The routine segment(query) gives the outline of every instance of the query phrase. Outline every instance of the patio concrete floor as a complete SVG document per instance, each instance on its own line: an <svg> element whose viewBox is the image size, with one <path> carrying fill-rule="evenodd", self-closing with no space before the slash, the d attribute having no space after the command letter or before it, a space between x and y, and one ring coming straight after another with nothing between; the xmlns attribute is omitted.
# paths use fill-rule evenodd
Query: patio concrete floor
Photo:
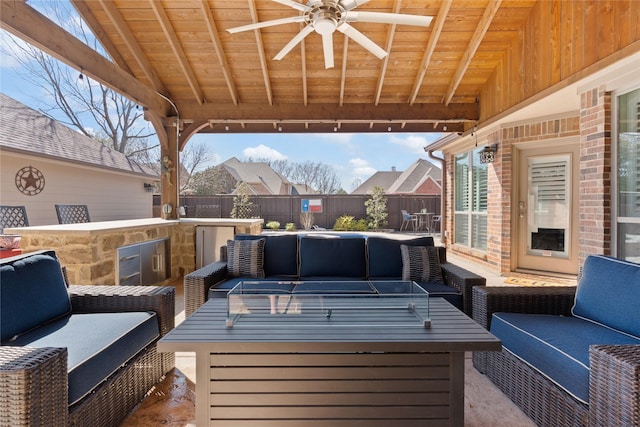
<svg viewBox="0 0 640 427"><path fill-rule="evenodd" d="M121 427L154 427L160 425L171 427L195 427L195 354L188 352L178 352L176 356L176 367L166 377L130 415L121 425ZM465 427L496 427L500 426L521 427L535 427L534 423L483 375L474 369L471 362L471 352L465 356ZM487 278L487 286L514 286L504 282L506 278L469 259L448 253L447 260ZM184 298L182 277L171 284L176 287L176 325L184 320ZM519 275L522 277L550 281L568 285L575 284L575 280L527 275Z"/></svg>

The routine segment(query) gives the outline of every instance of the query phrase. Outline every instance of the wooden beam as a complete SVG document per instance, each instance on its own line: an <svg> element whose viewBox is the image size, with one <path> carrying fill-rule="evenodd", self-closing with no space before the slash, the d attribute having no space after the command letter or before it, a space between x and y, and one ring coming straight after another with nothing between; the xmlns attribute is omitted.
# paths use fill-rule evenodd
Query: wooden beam
<svg viewBox="0 0 640 427"><path fill-rule="evenodd" d="M239 122L254 123L261 122L280 123L307 122L311 123L324 122L333 124L337 120L345 123L362 121L379 123L400 122L432 123L437 122L476 122L479 117L479 105L475 103L459 104L453 103L447 106L441 103L409 105L405 103L382 103L373 109L370 104L355 104L351 103L340 106L333 104L310 104L305 106L301 103L274 104L271 108L264 108L264 104L241 104L237 106L230 103L208 103L198 107L193 103L178 104L182 121L209 120L233 123Z"/></svg>
<svg viewBox="0 0 640 427"><path fill-rule="evenodd" d="M269 73L267 63L264 46L260 30L256 29L258 30L254 30L258 52L267 98L269 105L273 105L273 96ZM256 6L254 0L248 0L250 12L251 12L252 22L255 23L259 22Z"/></svg>
<svg viewBox="0 0 640 427"><path fill-rule="evenodd" d="M148 60L145 54L119 11L111 0L97 0L108 17L110 21L136 61L150 84L157 91L167 94L168 93L166 89Z"/></svg>
<svg viewBox="0 0 640 427"><path fill-rule="evenodd" d="M241 128L234 123L230 124L230 131L225 131L223 126L204 126L198 133L243 134L253 133L251 134L278 133L288 134L295 133L314 133L312 134L341 132L352 133L386 133L390 122L380 123L346 122L338 121L336 122L325 122L321 123L313 122L275 122L266 123L262 122L258 123L253 122L247 123ZM441 133L445 131L441 123L435 129L431 123L422 123L415 122L411 123L392 123L392 131L400 133ZM446 123L447 128L446 132L461 132L465 131L465 123L458 122ZM282 127L282 131L277 130L280 125Z"/></svg>
<svg viewBox="0 0 640 427"><path fill-rule="evenodd" d="M301 75L303 90L303 103L306 107L308 104L308 89L307 68L306 45L304 38L300 43L301 51L301 65L302 77ZM299 27L302 28L302 25Z"/></svg>
<svg viewBox="0 0 640 427"><path fill-rule="evenodd" d="M344 105L344 99L346 83L347 65L349 37L344 36L343 56L341 73L340 84L339 106Z"/></svg>
<svg viewBox="0 0 640 427"><path fill-rule="evenodd" d="M374 105L378 106L380 101L381 95L390 58L390 54L396 29L396 24L392 24L389 28L386 41L385 50L387 53L386 57L382 61L382 66L381 66L376 87L376 91ZM401 0L396 0L394 8L393 13L397 14L400 13L401 4Z"/></svg>
<svg viewBox="0 0 640 427"><path fill-rule="evenodd" d="M142 106L164 114L169 111L170 106L152 89L142 84L131 75L125 72L121 68L93 50L88 46L22 1L0 1L0 27L14 35L26 41L75 69L80 70L85 74L95 80L118 92Z"/></svg>
<svg viewBox="0 0 640 427"><path fill-rule="evenodd" d="M452 3L452 0L442 0L438 14L433 25L427 48L423 56L422 62L418 70L418 74L415 79L409 100L410 105L414 104L425 76L430 64L432 56L434 52Z"/></svg>
<svg viewBox="0 0 640 427"><path fill-rule="evenodd" d="M167 40L186 79L198 104L202 105L205 101L204 96L196 77L180 42L161 2L154 0L149 0L150 4Z"/></svg>
<svg viewBox="0 0 640 427"><path fill-rule="evenodd" d="M466 49L450 83L444 98L443 101L445 105L449 104L466 71L491 23L503 0L491 0L486 8Z"/></svg>
<svg viewBox="0 0 640 427"><path fill-rule="evenodd" d="M222 44L215 21L207 0L200 0L200 6L204 16L206 25L212 41L217 58L231 97L234 104L238 106L239 98L233 79L233 74L223 49Z"/></svg>
<svg viewBox="0 0 640 427"><path fill-rule="evenodd" d="M89 27L93 34L97 39L110 57L119 67L129 74L133 74L125 60L120 53L91 11L85 0L69 0L84 21Z"/></svg>

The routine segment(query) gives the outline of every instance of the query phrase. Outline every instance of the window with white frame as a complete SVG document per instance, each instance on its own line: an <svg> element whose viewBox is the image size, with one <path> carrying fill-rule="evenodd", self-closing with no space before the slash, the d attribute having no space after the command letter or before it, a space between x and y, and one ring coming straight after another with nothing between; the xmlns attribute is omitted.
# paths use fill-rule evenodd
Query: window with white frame
<svg viewBox="0 0 640 427"><path fill-rule="evenodd" d="M455 187L454 238L455 243L484 251L487 249L487 218L488 164L480 162L480 148L455 157Z"/></svg>
<svg viewBox="0 0 640 427"><path fill-rule="evenodd" d="M617 242L616 253L617 257L640 263L640 88L617 96L616 148L617 152L617 199L616 238Z"/></svg>

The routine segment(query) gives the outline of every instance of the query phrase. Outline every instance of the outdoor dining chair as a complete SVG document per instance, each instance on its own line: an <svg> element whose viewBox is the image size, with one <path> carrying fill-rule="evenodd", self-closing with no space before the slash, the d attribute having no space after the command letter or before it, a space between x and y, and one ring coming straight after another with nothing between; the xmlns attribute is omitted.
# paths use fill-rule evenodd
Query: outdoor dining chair
<svg viewBox="0 0 640 427"><path fill-rule="evenodd" d="M24 227L29 226L25 206L0 206L0 233L4 233L4 228L20 227Z"/></svg>
<svg viewBox="0 0 640 427"><path fill-rule="evenodd" d="M441 219L441 215L433 215L431 219L431 231L435 233L440 231Z"/></svg>
<svg viewBox="0 0 640 427"><path fill-rule="evenodd" d="M414 215L410 214L405 210L401 210L402 218L402 223L399 231L408 230L409 225L413 226L413 231L415 232L418 226L418 219L417 215Z"/></svg>
<svg viewBox="0 0 640 427"><path fill-rule="evenodd" d="M66 205L56 204L55 206L56 212L58 219L59 224L63 224L84 223L90 222L90 219L87 205Z"/></svg>

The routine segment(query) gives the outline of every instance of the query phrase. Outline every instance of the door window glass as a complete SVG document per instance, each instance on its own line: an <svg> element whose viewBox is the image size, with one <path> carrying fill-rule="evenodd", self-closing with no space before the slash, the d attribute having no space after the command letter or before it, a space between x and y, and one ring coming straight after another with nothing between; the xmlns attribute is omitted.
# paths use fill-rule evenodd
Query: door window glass
<svg viewBox="0 0 640 427"><path fill-rule="evenodd" d="M570 189L570 156L566 155L529 158L528 166L528 208L527 212L528 242L528 254L533 255L563 257L568 258L570 214L571 210Z"/></svg>
<svg viewBox="0 0 640 427"><path fill-rule="evenodd" d="M640 262L640 88L623 95L618 96L617 109L617 196L617 256L631 261Z"/></svg>

